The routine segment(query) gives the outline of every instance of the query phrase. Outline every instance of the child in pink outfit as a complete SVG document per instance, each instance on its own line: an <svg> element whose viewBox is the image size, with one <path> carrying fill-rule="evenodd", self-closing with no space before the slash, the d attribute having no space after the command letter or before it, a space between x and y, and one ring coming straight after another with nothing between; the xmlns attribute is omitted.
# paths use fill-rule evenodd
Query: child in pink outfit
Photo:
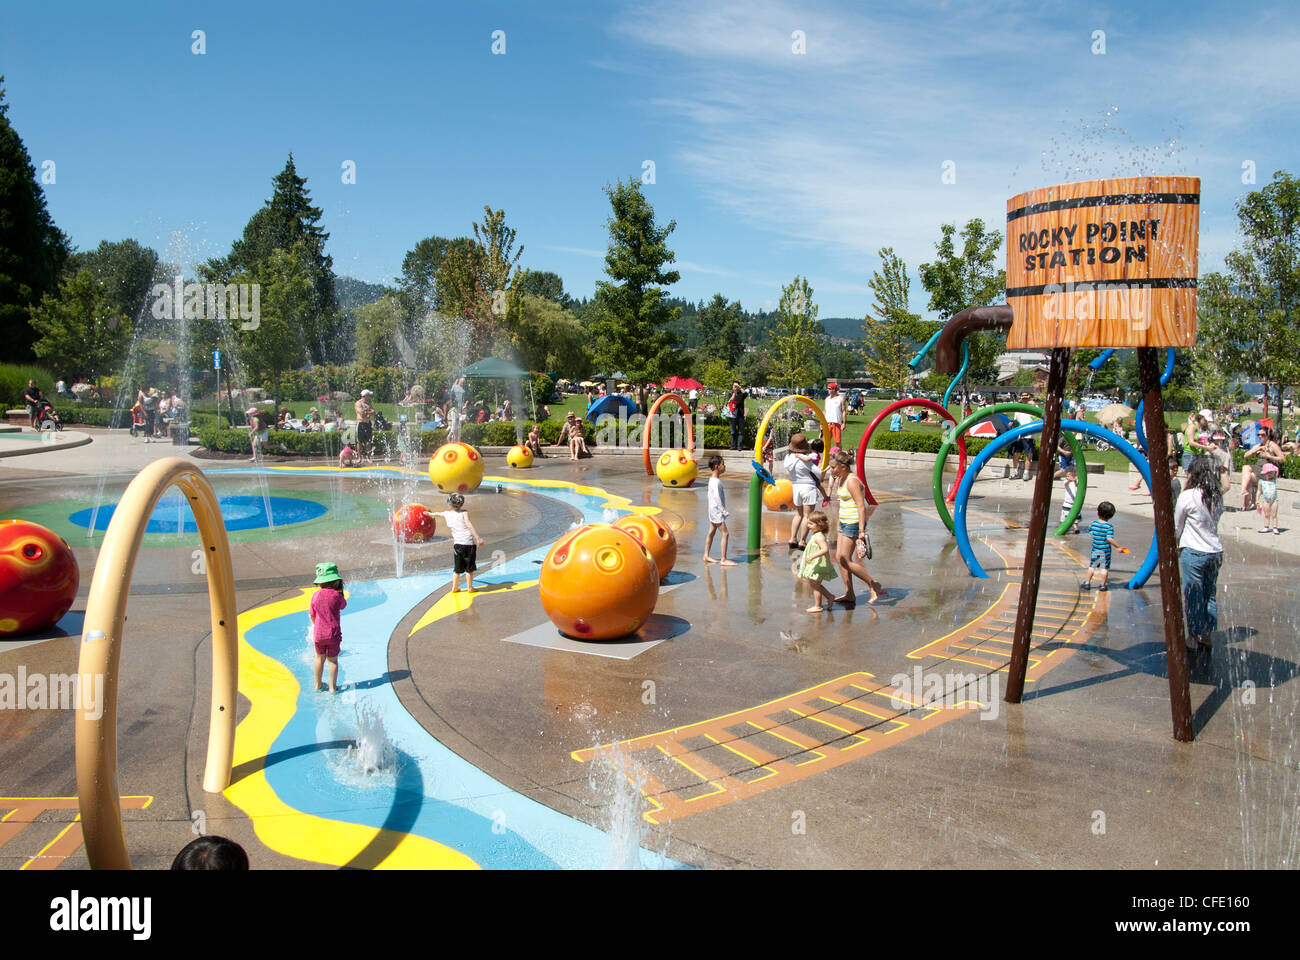
<svg viewBox="0 0 1300 960"><path fill-rule="evenodd" d="M325 562L316 565L317 576L315 582L320 587L312 597L309 614L313 627L313 638L316 654L314 669L314 690L323 692L322 673L326 659L329 664L329 691L337 694L338 657L341 646L341 611L347 606L343 591L343 583L336 564Z"/></svg>

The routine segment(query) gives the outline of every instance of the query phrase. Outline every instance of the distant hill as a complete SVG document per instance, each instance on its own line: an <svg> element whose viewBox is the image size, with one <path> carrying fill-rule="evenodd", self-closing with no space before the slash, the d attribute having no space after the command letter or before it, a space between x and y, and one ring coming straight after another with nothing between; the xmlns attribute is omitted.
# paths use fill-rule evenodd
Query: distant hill
<svg viewBox="0 0 1300 960"><path fill-rule="evenodd" d="M862 326L863 318L845 317L835 317L833 318L819 318L823 328L829 336L855 340L860 340L863 336Z"/></svg>
<svg viewBox="0 0 1300 960"><path fill-rule="evenodd" d="M340 275L335 275L335 294L339 310L347 310L378 301L390 289L384 285L371 283Z"/></svg>

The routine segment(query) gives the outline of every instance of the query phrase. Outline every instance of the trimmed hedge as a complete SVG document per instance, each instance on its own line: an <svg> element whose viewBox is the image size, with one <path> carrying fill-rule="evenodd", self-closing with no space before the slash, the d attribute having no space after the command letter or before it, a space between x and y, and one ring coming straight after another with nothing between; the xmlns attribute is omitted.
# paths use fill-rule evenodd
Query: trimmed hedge
<svg viewBox="0 0 1300 960"><path fill-rule="evenodd" d="M1300 479L1300 456L1287 456L1280 473L1281 478L1288 479ZM1244 457L1244 451L1239 449L1233 452L1233 468L1235 472L1240 472L1247 463ZM1256 456L1248 462L1257 476L1262 461Z"/></svg>
<svg viewBox="0 0 1300 960"><path fill-rule="evenodd" d="M267 442L261 446L266 453L336 458L343 445L341 435L336 431L323 433L269 430ZM251 453L250 433L245 429L219 429L209 421L196 428L200 445L210 451L228 453ZM517 441L514 423L507 422L464 424L461 431L461 440L475 446L513 446ZM432 431L411 431L419 455L429 455L446 441L448 431L441 429ZM377 452L388 451L390 456L396 456L399 449L396 430L375 431L374 440ZM561 425L553 420L541 423L540 433L543 443L554 444L558 438ZM596 446L591 424L584 424L588 445ZM526 421L523 425L525 437L533 424Z"/></svg>
<svg viewBox="0 0 1300 960"><path fill-rule="evenodd" d="M936 433L899 432L901 433L873 433L871 449L882 450L891 450L937 454L942 444L942 436ZM974 438L967 436L966 441L967 456L972 457L980 452L991 440L987 438ZM956 454L955 444L950 453Z"/></svg>

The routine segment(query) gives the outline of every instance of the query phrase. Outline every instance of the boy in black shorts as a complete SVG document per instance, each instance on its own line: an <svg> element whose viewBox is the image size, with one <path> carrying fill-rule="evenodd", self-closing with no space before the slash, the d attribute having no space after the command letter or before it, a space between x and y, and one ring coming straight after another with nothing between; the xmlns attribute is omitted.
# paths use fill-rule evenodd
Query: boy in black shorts
<svg viewBox="0 0 1300 960"><path fill-rule="evenodd" d="M453 536L454 574L452 592L460 592L460 575L467 574L467 592L474 593L473 579L476 568L476 559L477 547L486 544L478 535L468 517L468 513L464 508L464 497L460 494L452 494L448 499L451 510L442 512L442 516Z"/></svg>

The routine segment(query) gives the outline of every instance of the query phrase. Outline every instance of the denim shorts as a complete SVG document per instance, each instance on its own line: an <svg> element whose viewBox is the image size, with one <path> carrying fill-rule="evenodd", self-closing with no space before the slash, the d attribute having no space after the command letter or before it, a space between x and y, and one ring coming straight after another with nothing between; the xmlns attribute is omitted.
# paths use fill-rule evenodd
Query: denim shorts
<svg viewBox="0 0 1300 960"><path fill-rule="evenodd" d="M1060 456L1059 469L1064 470L1069 470L1073 468L1075 462L1073 457L1065 456Z"/></svg>
<svg viewBox="0 0 1300 960"><path fill-rule="evenodd" d="M842 537L847 537L854 540L858 539L860 523L855 523L847 524L841 523L839 526L839 532Z"/></svg>

